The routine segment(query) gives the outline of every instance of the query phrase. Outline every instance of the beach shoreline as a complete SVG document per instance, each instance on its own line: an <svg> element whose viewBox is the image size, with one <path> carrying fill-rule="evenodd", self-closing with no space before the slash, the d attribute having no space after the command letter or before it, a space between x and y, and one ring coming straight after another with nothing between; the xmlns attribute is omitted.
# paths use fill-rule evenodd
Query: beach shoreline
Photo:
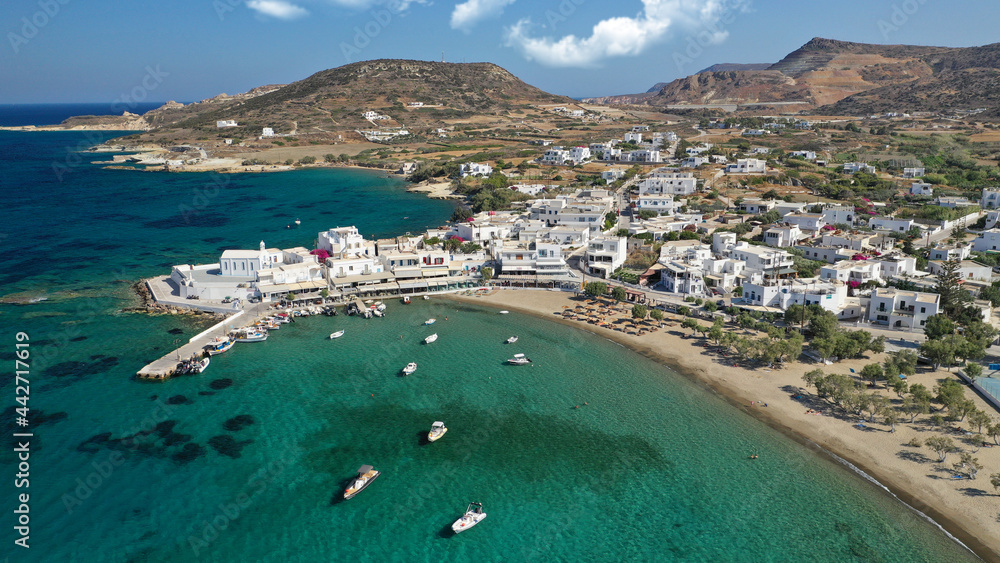
<svg viewBox="0 0 1000 563"><path fill-rule="evenodd" d="M859 371L862 366L880 359L881 355L866 359L842 361L831 367L792 361L784 369L767 372L725 365L716 360L703 361L708 349L699 345L701 337L687 338L667 331L639 336L627 334L587 323L566 319L560 314L564 306L585 302L572 294L560 291L495 289L491 293L468 296L453 294L444 297L460 302L516 311L563 324L606 338L671 369L703 386L709 391L808 448L829 462L851 470L861 478L875 479L882 491L920 513L983 560L1000 562L1000 538L988 510L994 507L996 500L988 504L989 494L978 497L966 496L954 489L950 479L926 477L927 468L892 455L911 434L922 435L919 431L905 432L903 422L897 423L897 432L864 433L873 440L848 439L855 430L853 425L836 417L796 413L807 407L797 403L782 387L790 385L806 390L800 375L819 366L827 371L846 372L849 367ZM1000 466L1000 447L978 452L986 465ZM989 487L988 477L981 475L976 482ZM978 407L986 405L979 397L972 395ZM751 406L751 401L760 401L761 406ZM679 324L665 319L664 324Z"/></svg>

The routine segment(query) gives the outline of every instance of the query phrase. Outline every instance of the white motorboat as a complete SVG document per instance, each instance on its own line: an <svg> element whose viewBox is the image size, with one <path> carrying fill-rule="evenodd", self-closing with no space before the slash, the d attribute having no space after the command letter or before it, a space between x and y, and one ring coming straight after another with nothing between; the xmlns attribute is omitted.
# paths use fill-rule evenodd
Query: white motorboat
<svg viewBox="0 0 1000 563"><path fill-rule="evenodd" d="M377 301L373 307L375 310L382 311L384 312L386 309L386 305L380 301Z"/></svg>
<svg viewBox="0 0 1000 563"><path fill-rule="evenodd" d="M355 496L363 490L380 475L379 471L374 469L372 465L362 465L358 471L358 475L347 488L344 493L344 498L349 499Z"/></svg>
<svg viewBox="0 0 1000 563"><path fill-rule="evenodd" d="M244 330L237 333L235 337L235 342L245 343L248 342L262 342L267 339L268 335L267 331L249 330Z"/></svg>
<svg viewBox="0 0 1000 563"><path fill-rule="evenodd" d="M426 321L425 321L424 325L433 325L436 321L436 319L435 318L431 318Z"/></svg>
<svg viewBox="0 0 1000 563"><path fill-rule="evenodd" d="M435 333L431 335L430 335L424 339L425 344L429 344L434 342L438 339L438 335L439 334Z"/></svg>
<svg viewBox="0 0 1000 563"><path fill-rule="evenodd" d="M513 365L523 365L530 364L531 360L525 357L525 355L521 353L513 355L515 356L507 360L507 363Z"/></svg>
<svg viewBox="0 0 1000 563"><path fill-rule="evenodd" d="M424 300L428 300L431 298L427 295L423 295L422 298Z"/></svg>
<svg viewBox="0 0 1000 563"><path fill-rule="evenodd" d="M466 512L457 520L452 525L452 529L456 534L466 530L476 525L486 518L487 514L483 510L482 504L473 502L468 505Z"/></svg>
<svg viewBox="0 0 1000 563"><path fill-rule="evenodd" d="M192 359L182 362L178 365L177 372L183 374L198 374L203 372L208 366L210 362L209 356L201 359Z"/></svg>
<svg viewBox="0 0 1000 563"><path fill-rule="evenodd" d="M499 310L499 314L509 314L509 311L505 310L501 310L500 312Z"/></svg>
<svg viewBox="0 0 1000 563"><path fill-rule="evenodd" d="M384 310L380 309L372 309L372 314L376 317L377 317L381 318L385 316Z"/></svg>
<svg viewBox="0 0 1000 563"><path fill-rule="evenodd" d="M406 304L410 304L411 302L410 297L408 296L404 296L403 299L403 303Z"/></svg>
<svg viewBox="0 0 1000 563"><path fill-rule="evenodd" d="M417 369L417 364L412 362L411 363L404 367L402 371L403 374L408 376L409 375L413 374Z"/></svg>
<svg viewBox="0 0 1000 563"><path fill-rule="evenodd" d="M330 334L329 338L331 339L335 339L339 338L344 335L345 331L341 330Z"/></svg>
<svg viewBox="0 0 1000 563"><path fill-rule="evenodd" d="M506 340L506 343L511 344L515 343L518 341L518 337L516 335L511 337Z"/></svg>
<svg viewBox="0 0 1000 563"><path fill-rule="evenodd" d="M229 350L235 344L235 340L232 338L224 338L220 337L215 340L205 347L207 351L210 355L216 355L221 354Z"/></svg>
<svg viewBox="0 0 1000 563"><path fill-rule="evenodd" d="M427 437L429 442L433 442L437 440L443 436L448 430L444 423L440 421L435 421L432 425Z"/></svg>
<svg viewBox="0 0 1000 563"><path fill-rule="evenodd" d="M294 222L297 226L302 224L301 223L301 222L297 217Z"/></svg>

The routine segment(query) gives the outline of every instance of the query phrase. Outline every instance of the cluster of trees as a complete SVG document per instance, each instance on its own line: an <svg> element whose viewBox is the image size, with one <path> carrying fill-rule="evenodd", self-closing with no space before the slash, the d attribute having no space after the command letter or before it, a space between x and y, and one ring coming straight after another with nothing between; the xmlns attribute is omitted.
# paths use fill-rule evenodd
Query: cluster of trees
<svg viewBox="0 0 1000 563"><path fill-rule="evenodd" d="M796 358L800 355L804 344L804 336L794 331L789 332L784 329L765 323L758 323L764 326L766 335L754 338L750 336L740 335L726 329L724 321L720 318L715 320L712 326L703 326L693 319L689 318L682 323L682 327L692 330L692 334L700 332L726 351L731 351L742 361L750 361L765 365L772 365ZM742 317L743 323L736 321L743 326L750 323L759 324L748 317Z"/></svg>
<svg viewBox="0 0 1000 563"><path fill-rule="evenodd" d="M789 307L784 314L785 322L790 326L798 326L803 333L810 338L810 347L824 360L834 357L843 358L860 358L867 352L879 353L884 352L885 336L873 337L869 331L849 331L841 327L835 314L816 305L803 306L796 304Z"/></svg>

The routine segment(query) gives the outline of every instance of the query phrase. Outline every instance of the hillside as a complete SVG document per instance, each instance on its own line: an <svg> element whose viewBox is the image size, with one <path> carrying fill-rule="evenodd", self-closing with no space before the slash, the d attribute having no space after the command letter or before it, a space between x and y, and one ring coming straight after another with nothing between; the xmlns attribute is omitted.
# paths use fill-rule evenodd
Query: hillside
<svg viewBox="0 0 1000 563"><path fill-rule="evenodd" d="M355 63L319 72L300 81L281 86L267 86L236 96L221 95L195 104L165 106L146 114L147 119L155 128L146 135L148 141L168 135L174 138L190 138L210 133L217 134L216 121L235 120L240 126L224 130L227 137L251 137L259 135L263 127L272 127L275 132L333 138L358 128L372 129L374 124L361 116L364 111L372 110L391 118L379 121L379 126L393 127L400 126L415 130L442 126L445 119L475 116L502 116L515 109L541 103L573 103L570 98L552 95L526 84L504 69L491 63L446 63L406 60L377 60ZM424 107L416 108L407 104L421 102Z"/></svg>
<svg viewBox="0 0 1000 563"><path fill-rule="evenodd" d="M638 104L656 106L687 104L753 104L773 102L801 102L788 109L814 110L818 113L858 115L882 111L938 111L952 109L970 109L995 105L999 92L996 72L1000 69L1000 44L968 48L865 44L815 38L766 69L733 68L729 65L715 65L702 72L666 84L656 93L600 98L600 103Z"/></svg>

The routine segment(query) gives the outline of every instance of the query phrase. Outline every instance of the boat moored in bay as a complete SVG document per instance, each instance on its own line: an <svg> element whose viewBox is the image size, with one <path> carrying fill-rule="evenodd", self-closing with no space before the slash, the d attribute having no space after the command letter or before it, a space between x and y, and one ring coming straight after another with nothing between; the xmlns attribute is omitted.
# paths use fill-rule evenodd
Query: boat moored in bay
<svg viewBox="0 0 1000 563"><path fill-rule="evenodd" d="M468 505L464 514L452 524L452 530L456 534L466 530L476 525L486 518L487 514L483 510L482 504L473 502Z"/></svg>
<svg viewBox="0 0 1000 563"><path fill-rule="evenodd" d="M432 425L427 437L429 442L433 442L441 438L448 430L444 423L440 421L435 421Z"/></svg>
<svg viewBox="0 0 1000 563"><path fill-rule="evenodd" d="M344 498L348 499L352 498L369 486L380 474L379 470L375 470L372 465L362 465L358 471L358 475L347 488L344 493Z"/></svg>

